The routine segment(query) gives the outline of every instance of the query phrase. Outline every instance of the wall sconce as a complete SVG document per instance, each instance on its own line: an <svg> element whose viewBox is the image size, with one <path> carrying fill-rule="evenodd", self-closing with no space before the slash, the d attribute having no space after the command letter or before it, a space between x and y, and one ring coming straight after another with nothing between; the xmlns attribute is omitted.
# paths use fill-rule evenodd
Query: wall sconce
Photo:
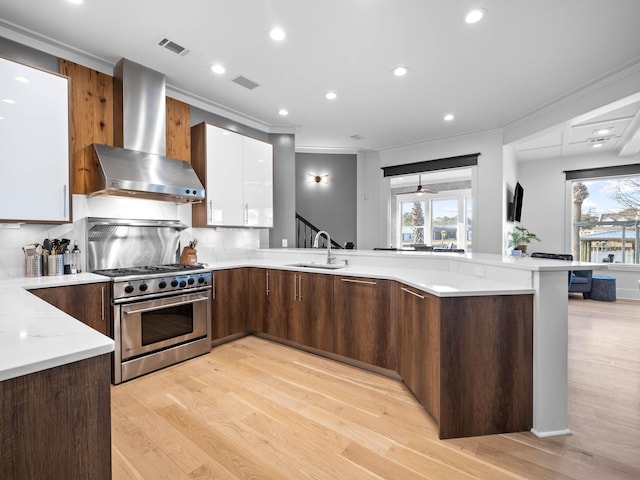
<svg viewBox="0 0 640 480"><path fill-rule="evenodd" d="M310 173L308 173L307 179L307 183L316 183L329 184L329 176L328 174L322 175L317 175Z"/></svg>

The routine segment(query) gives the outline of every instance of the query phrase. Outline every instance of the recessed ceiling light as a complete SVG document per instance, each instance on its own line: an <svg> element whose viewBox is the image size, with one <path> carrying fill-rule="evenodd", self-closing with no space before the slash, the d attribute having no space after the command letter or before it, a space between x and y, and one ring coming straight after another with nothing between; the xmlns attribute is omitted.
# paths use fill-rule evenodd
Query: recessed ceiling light
<svg viewBox="0 0 640 480"><path fill-rule="evenodd" d="M283 108L281 108L278 112L279 115L283 116L287 116L289 112L287 112L289 111Z"/></svg>
<svg viewBox="0 0 640 480"><path fill-rule="evenodd" d="M408 67L404 66L396 66L392 71L393 75L399 77L405 76L408 72Z"/></svg>
<svg viewBox="0 0 640 480"><path fill-rule="evenodd" d="M482 8L475 8L470 11L469 11L465 17L465 22L468 24L473 24L478 22L486 15L487 11L486 9Z"/></svg>
<svg viewBox="0 0 640 480"><path fill-rule="evenodd" d="M284 31L280 28L276 27L277 28L273 28L270 32L270 37L275 41L281 41L285 39L286 35Z"/></svg>
<svg viewBox="0 0 640 480"><path fill-rule="evenodd" d="M214 64L211 68L212 71L217 74L223 74L226 72L226 68L222 65L218 63L216 64Z"/></svg>
<svg viewBox="0 0 640 480"><path fill-rule="evenodd" d="M84 3L84 0L68 0L68 2L73 4L77 4L79 5Z"/></svg>
<svg viewBox="0 0 640 480"><path fill-rule="evenodd" d="M456 117L452 114L447 114L443 117L444 121L445 121L449 122L454 120L455 118Z"/></svg>
<svg viewBox="0 0 640 480"><path fill-rule="evenodd" d="M23 83L29 83L29 80L27 78L19 76L20 77L15 77L15 80L20 82Z"/></svg>
<svg viewBox="0 0 640 480"><path fill-rule="evenodd" d="M607 128L602 128L604 129L600 129L593 131L598 135L606 135L610 133L611 131L611 129Z"/></svg>
<svg viewBox="0 0 640 480"><path fill-rule="evenodd" d="M3 103L4 102L8 104L13 104L17 103L13 100L8 98L4 98L6 99L3 99Z"/></svg>
<svg viewBox="0 0 640 480"><path fill-rule="evenodd" d="M594 143L590 146L593 148L600 148L605 144L601 143Z"/></svg>
<svg viewBox="0 0 640 480"><path fill-rule="evenodd" d="M331 91L324 96L329 100L333 100L337 98L337 94L335 92Z"/></svg>

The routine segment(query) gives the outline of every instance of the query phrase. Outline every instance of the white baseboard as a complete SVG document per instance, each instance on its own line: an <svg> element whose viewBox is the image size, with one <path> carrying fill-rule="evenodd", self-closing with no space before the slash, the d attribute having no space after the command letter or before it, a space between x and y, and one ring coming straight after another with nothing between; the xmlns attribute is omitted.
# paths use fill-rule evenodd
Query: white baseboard
<svg viewBox="0 0 640 480"><path fill-rule="evenodd" d="M571 435L572 435L572 433L570 429L566 429L554 431L544 431L542 432L538 431L534 428L532 428L531 431L533 434L540 438L544 438L556 436Z"/></svg>

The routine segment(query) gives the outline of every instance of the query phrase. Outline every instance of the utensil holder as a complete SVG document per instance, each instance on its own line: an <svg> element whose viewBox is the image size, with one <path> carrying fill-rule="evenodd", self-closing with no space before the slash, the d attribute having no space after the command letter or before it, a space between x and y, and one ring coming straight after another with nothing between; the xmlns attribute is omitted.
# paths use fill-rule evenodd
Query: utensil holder
<svg viewBox="0 0 640 480"><path fill-rule="evenodd" d="M39 255L29 255L25 257L25 273L27 277L37 277L42 276L42 257Z"/></svg>
<svg viewBox="0 0 640 480"><path fill-rule="evenodd" d="M60 275L64 275L64 265L63 261L64 259L64 255L49 255L48 262L48 275L53 276Z"/></svg>

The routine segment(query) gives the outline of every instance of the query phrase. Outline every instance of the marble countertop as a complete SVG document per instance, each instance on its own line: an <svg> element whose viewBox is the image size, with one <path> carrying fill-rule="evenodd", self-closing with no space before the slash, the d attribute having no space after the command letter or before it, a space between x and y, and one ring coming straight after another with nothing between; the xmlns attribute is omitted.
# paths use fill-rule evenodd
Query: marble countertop
<svg viewBox="0 0 640 480"><path fill-rule="evenodd" d="M104 277L87 273L54 277L20 278L0 281L0 369L0 381L36 372L114 351L114 341L28 292L27 288L36 288L100 282L108 280Z"/></svg>

